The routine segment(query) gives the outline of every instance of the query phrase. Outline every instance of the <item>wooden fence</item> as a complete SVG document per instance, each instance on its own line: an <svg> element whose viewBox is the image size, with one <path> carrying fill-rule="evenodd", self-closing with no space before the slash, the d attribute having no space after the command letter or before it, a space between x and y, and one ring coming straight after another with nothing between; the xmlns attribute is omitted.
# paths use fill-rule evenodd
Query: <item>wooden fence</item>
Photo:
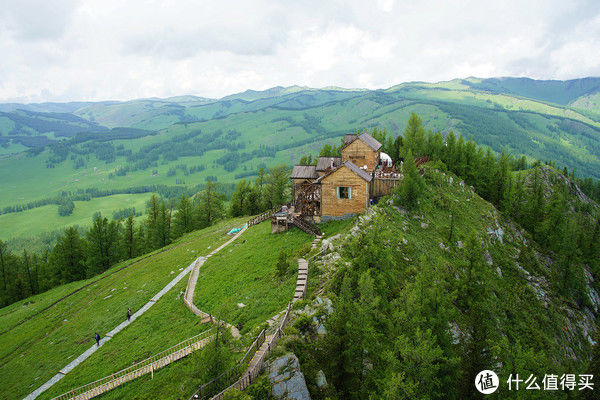
<svg viewBox="0 0 600 400"><path fill-rule="evenodd" d="M395 187L399 184L400 180L395 178L381 178L375 177L372 181L370 187L371 197L380 197L388 194L392 192Z"/></svg>
<svg viewBox="0 0 600 400"><path fill-rule="evenodd" d="M182 358L201 348L212 339L214 335L212 328L202 333L187 339L172 347L122 370L98 380L72 390L52 399L59 400L74 399L79 400L90 399L129 381L146 374L152 373L156 370Z"/></svg>
<svg viewBox="0 0 600 400"><path fill-rule="evenodd" d="M280 337L284 334L283 332L289 321L291 309L291 302L290 302L280 325L273 335L267 336L260 348L256 351L249 364L246 372L234 383L210 399L211 400L222 400L224 397L226 392L233 389L241 391L247 388L259 374L266 358L270 352L276 345ZM193 400L193 396L189 399Z"/></svg>
<svg viewBox="0 0 600 400"><path fill-rule="evenodd" d="M209 382L199 387L197 391L190 397L191 400L195 399L196 394L198 399L207 399L216 394L223 386L230 385L233 380L246 368L246 364L249 364L254 357L256 353L262 346L266 338L266 330L263 329L248 349L242 358L237 362L235 366L228 370Z"/></svg>
<svg viewBox="0 0 600 400"><path fill-rule="evenodd" d="M248 227L255 225L268 219L276 212L280 209L280 207L278 208L274 208L270 210L266 211L259 215L253 218L248 221Z"/></svg>

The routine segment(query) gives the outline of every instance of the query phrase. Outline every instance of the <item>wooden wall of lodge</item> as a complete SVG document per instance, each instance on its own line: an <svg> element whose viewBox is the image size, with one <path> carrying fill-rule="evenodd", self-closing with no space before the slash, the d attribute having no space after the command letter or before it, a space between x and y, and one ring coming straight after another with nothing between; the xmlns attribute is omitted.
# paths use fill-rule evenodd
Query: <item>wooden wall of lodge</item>
<svg viewBox="0 0 600 400"><path fill-rule="evenodd" d="M342 149L342 163L348 160L350 161L360 168L366 165L369 172L374 171L379 162L380 155L380 151L375 151L361 140L357 139L346 147Z"/></svg>
<svg viewBox="0 0 600 400"><path fill-rule="evenodd" d="M326 216L342 216L349 213L356 213L363 212L369 203L369 187L367 182L346 167L343 166L322 180L321 187L322 192L321 215ZM351 187L351 199L337 199L337 187Z"/></svg>

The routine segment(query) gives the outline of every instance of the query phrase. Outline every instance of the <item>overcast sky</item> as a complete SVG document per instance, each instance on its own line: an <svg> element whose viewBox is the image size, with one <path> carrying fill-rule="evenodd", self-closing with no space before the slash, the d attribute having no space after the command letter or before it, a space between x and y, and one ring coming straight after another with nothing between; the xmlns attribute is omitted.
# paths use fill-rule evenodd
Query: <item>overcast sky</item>
<svg viewBox="0 0 600 400"><path fill-rule="evenodd" d="M329 86L383 88L407 81L436 81L467 77L526 76L542 79L566 79L600 75L600 1L547 0L539 1L378 1L308 1L108 0L0 0L0 102L21 102L126 99L157 96L163 97L187 94L209 97L219 97L248 89L264 89L279 85Z"/></svg>

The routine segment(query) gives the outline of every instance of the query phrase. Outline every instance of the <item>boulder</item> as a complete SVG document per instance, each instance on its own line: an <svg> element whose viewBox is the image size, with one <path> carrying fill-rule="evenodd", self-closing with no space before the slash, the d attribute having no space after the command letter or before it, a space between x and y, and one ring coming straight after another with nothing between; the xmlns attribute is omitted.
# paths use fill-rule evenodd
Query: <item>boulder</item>
<svg viewBox="0 0 600 400"><path fill-rule="evenodd" d="M269 379L271 383L272 395L277 399L302 400L310 400L310 396L303 373L300 370L298 358L293 354L287 354L273 360L269 366Z"/></svg>
<svg viewBox="0 0 600 400"><path fill-rule="evenodd" d="M316 378L316 384L318 388L324 388L328 386L328 385L324 372L321 370L320 369L317 373Z"/></svg>

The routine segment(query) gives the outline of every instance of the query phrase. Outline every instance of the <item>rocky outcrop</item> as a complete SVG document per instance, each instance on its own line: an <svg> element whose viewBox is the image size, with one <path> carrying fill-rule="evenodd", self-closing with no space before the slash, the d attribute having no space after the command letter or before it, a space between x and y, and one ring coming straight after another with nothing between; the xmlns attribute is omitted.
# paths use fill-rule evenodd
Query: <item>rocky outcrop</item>
<svg viewBox="0 0 600 400"><path fill-rule="evenodd" d="M298 358L293 354L287 354L272 361L268 367L269 375L268 375L272 388L272 394L275 398L287 400L310 400L310 395L305 380L304 376L300 369Z"/></svg>

